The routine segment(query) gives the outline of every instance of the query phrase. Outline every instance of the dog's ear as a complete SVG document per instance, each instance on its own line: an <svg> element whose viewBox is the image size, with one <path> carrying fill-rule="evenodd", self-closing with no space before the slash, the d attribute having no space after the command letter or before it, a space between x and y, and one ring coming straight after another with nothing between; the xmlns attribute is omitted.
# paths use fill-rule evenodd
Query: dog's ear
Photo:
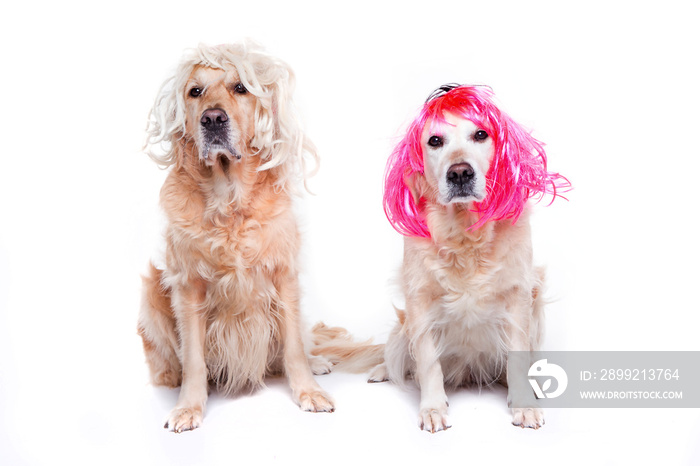
<svg viewBox="0 0 700 466"><path fill-rule="evenodd" d="M176 163L178 156L174 142L180 139L184 130L185 115L183 98L180 94L179 81L182 81L182 75L188 71L181 65L176 74L169 78L162 84L148 117L147 134L147 139L144 145L144 151L162 168L166 168Z"/></svg>
<svg viewBox="0 0 700 466"><path fill-rule="evenodd" d="M430 234L421 211L424 197L430 194L430 188L423 173L424 169L418 135L420 135L422 124L414 122L405 135L393 150L388 160L385 175L383 201L385 214L392 225L401 235L430 238Z"/></svg>
<svg viewBox="0 0 700 466"><path fill-rule="evenodd" d="M304 179L314 173L318 164L318 157L314 146L304 133L293 102L292 96L295 85L295 76L291 67L284 62L270 56L266 56L258 76L263 88L263 94L258 96L259 102L256 111L256 133L251 144L258 149L263 162L259 169L265 170L280 166L280 173L283 179L279 183L284 184L294 171L300 172ZM311 169L307 166L310 161Z"/></svg>
<svg viewBox="0 0 700 466"><path fill-rule="evenodd" d="M287 110L291 101L291 96L294 79L291 70L284 64L270 57L257 57L260 65L254 76L248 76L248 79L254 79L260 83L259 88L255 87L251 89L258 99L255 123L255 134L251 144L260 151L259 154L270 166L278 164L269 162L273 159L281 157L280 149L288 146L289 139L297 132L295 128L289 128L295 121L288 118ZM291 130L291 134L283 130Z"/></svg>
<svg viewBox="0 0 700 466"><path fill-rule="evenodd" d="M420 199L426 194L427 184L425 177L422 173L414 172L409 175L405 177L405 183L411 194L414 203L417 207L420 203Z"/></svg>

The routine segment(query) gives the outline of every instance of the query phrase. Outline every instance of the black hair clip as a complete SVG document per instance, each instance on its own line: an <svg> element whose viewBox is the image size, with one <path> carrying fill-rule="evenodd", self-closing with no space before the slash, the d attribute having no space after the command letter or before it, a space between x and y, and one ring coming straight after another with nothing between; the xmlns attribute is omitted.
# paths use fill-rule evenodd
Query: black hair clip
<svg viewBox="0 0 700 466"><path fill-rule="evenodd" d="M441 86L432 92L428 98L427 97L426 103L432 100L442 96L446 94L452 90L463 85L455 83L449 83Z"/></svg>

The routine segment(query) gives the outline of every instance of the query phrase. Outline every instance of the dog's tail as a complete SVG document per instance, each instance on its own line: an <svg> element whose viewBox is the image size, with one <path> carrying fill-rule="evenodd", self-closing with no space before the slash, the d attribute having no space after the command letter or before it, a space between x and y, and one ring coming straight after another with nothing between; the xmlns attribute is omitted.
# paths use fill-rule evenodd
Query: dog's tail
<svg viewBox="0 0 700 466"><path fill-rule="evenodd" d="M384 358L384 344L371 344L371 340L364 342L356 342L345 329L338 327L329 327L320 321L312 329L312 335L313 347L310 354L324 357L334 364L334 368L345 372L362 373L383 362Z"/></svg>

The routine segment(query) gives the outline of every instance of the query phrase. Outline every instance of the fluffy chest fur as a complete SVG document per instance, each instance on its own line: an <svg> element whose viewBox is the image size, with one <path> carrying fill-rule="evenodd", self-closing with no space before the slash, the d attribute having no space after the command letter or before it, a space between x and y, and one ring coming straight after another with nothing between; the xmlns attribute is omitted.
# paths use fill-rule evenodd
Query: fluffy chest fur
<svg viewBox="0 0 700 466"><path fill-rule="evenodd" d="M504 367L508 346L508 326L512 324L511 314L522 307L532 308L532 291L535 281L527 219L522 219L515 225L508 221L492 222L475 231L465 230L464 225L469 212L456 212L444 209L429 216L432 239L406 237L403 275L407 302L407 332L414 335L430 333L434 336L447 383L458 385L469 382L487 383L498 377Z"/></svg>
<svg viewBox="0 0 700 466"><path fill-rule="evenodd" d="M224 392L235 392L248 385L259 386L267 372L276 371L280 350L280 331L284 311L280 296L280 283L296 283L296 260L299 243L299 236L292 210L292 201L289 193L277 191L270 178L275 176L270 171L261 173L245 161L226 172L207 171L207 176L196 177L186 170L173 170L161 191L161 202L169 220L167 234L165 283L171 288L199 285L205 291L200 309L206 316L205 356L210 378Z"/></svg>
<svg viewBox="0 0 700 466"><path fill-rule="evenodd" d="M268 288L276 274L294 271L299 242L299 237L289 194L285 192L277 192L268 178L274 175L267 173L258 173L254 167L242 165L236 173L213 173L206 177L193 177L187 170L173 171L163 187L161 201L169 221L167 236L167 261L172 280L204 280L212 292L219 288L222 295Z"/></svg>

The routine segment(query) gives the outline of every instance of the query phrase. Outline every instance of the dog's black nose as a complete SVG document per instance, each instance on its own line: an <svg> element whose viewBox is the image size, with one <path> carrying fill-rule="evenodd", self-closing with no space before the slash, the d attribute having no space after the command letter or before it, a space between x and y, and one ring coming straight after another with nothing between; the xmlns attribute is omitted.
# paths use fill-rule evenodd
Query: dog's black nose
<svg viewBox="0 0 700 466"><path fill-rule="evenodd" d="M216 129L221 127L225 125L228 120L227 114L221 109L216 108L207 110L203 113L200 121L202 126L207 129Z"/></svg>
<svg viewBox="0 0 700 466"><path fill-rule="evenodd" d="M461 186L467 184L473 178L475 173L473 167L468 163L460 163L452 165L448 170L447 173L447 182L457 186Z"/></svg>

